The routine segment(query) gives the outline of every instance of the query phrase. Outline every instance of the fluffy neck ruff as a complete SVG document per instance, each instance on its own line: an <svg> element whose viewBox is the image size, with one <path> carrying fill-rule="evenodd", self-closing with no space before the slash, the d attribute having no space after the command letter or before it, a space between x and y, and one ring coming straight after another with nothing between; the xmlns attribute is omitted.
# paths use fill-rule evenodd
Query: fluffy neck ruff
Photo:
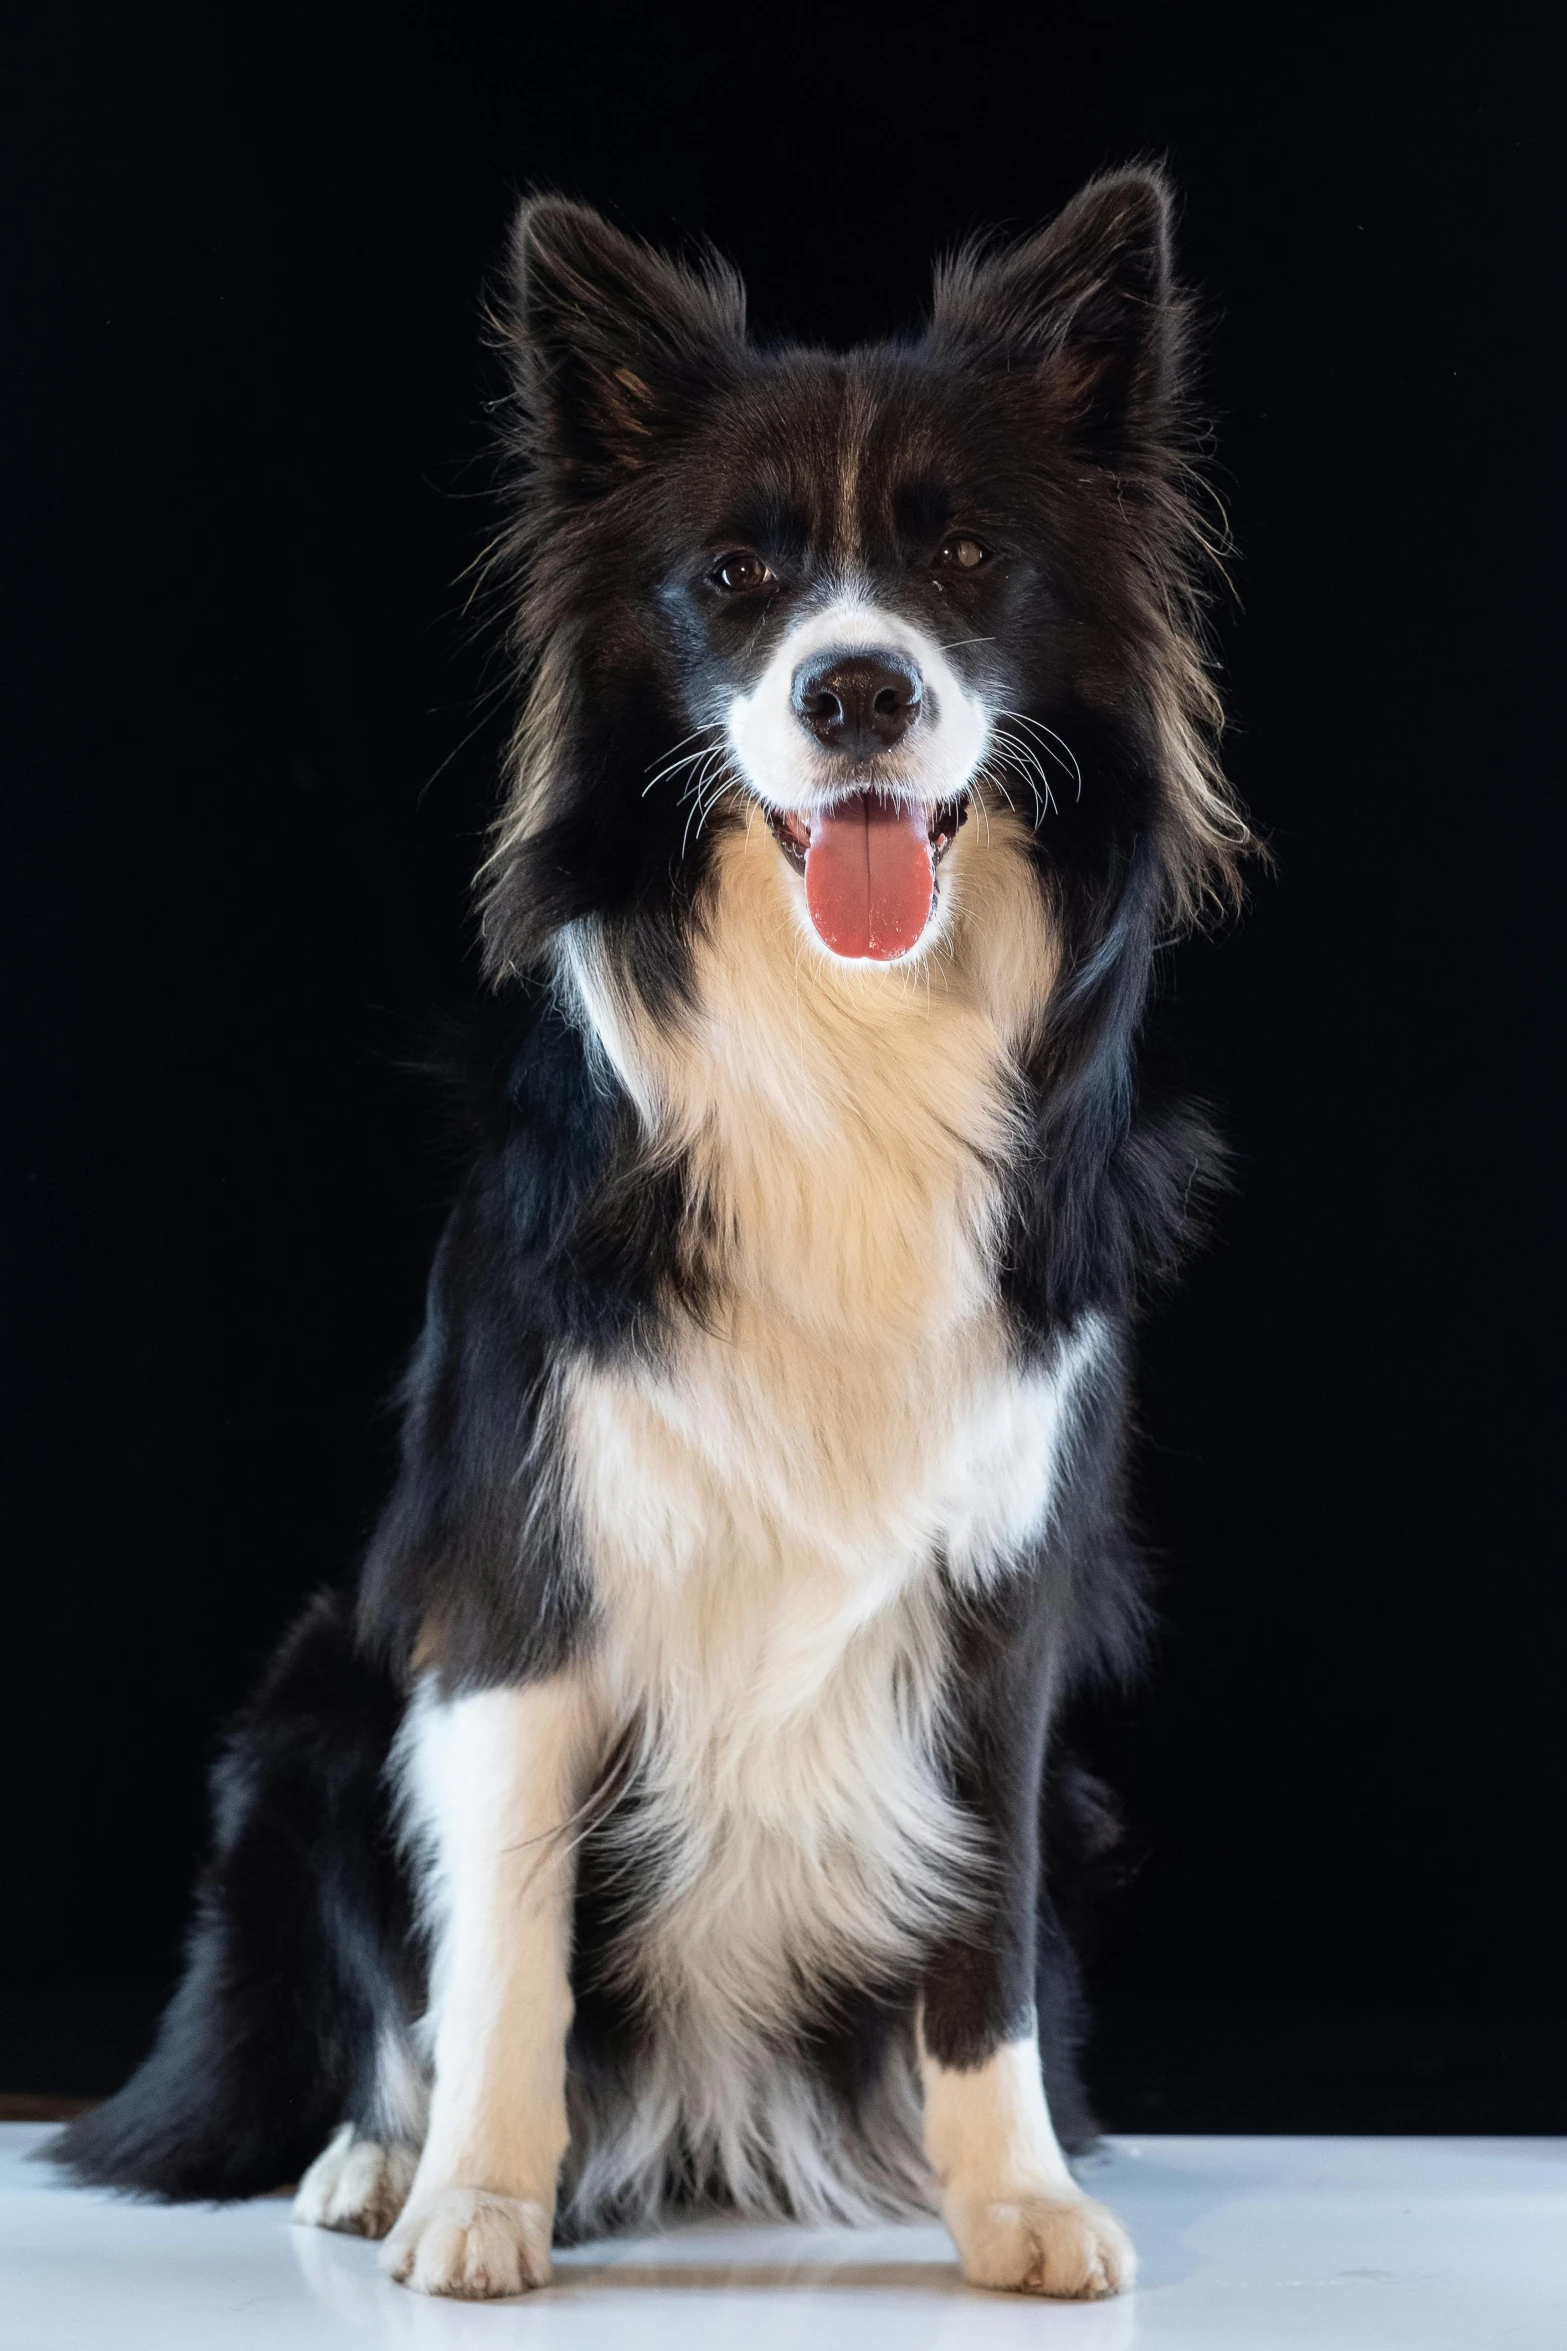
<svg viewBox="0 0 1567 2351"><path fill-rule="evenodd" d="M1000 1170L1014 1143L1019 1065L1037 1034L1056 974L1057 956L1023 826L1010 812L978 812L944 867L942 904L923 953L893 966L842 961L824 952L800 909L798 887L764 824L731 818L720 839L696 918L689 1001L672 1015L653 1016L630 971L586 924L563 938L560 965L593 1037L636 1108L652 1154L685 1161L693 1207L717 1256L720 1298L781 1315L825 1342L857 1332L881 1349L973 1315L985 1295Z"/></svg>

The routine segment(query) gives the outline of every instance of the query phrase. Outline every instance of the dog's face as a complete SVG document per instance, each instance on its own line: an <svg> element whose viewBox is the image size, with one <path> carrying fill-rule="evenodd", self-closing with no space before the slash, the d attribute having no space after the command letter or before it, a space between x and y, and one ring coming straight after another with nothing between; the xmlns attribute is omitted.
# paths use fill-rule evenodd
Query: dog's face
<svg viewBox="0 0 1567 2351"><path fill-rule="evenodd" d="M741 290L722 270L690 271L629 242L584 209L547 199L525 208L518 230L517 354L527 418L523 634L540 663L516 796L491 879L491 932L593 912L636 915L696 903L706 838L725 823L766 821L803 927L825 954L873 964L917 958L940 933L943 866L972 808L1013 804L1029 825L1044 901L1105 894L1141 839L1177 840L1189 817L1168 752L1196 666L1173 613L1180 508L1172 492L1178 313L1169 291L1167 199L1156 178L1136 172L1097 184L1037 239L991 258L966 256L939 274L932 320L922 339L844 355L758 349L744 338Z"/></svg>
<svg viewBox="0 0 1567 2351"><path fill-rule="evenodd" d="M795 363L777 389L817 447L836 444L830 466L814 484L798 461L725 482L688 596L700 650L688 665L686 707L708 712L724 749L724 771L761 805L783 858L798 875L804 912L827 953L887 962L918 952L931 930L939 865L961 825L995 726L984 663L959 658L997 636L995 598L982 595L977 573L997 567L997 555L964 517L962 489L911 477L906 401L885 400L895 428L880 451L850 444L843 411L855 404L847 372Z"/></svg>
<svg viewBox="0 0 1567 2351"><path fill-rule="evenodd" d="M721 404L685 459L671 514L690 517L686 532L669 547L658 599L668 618L668 660L697 739L673 753L669 772L760 807L797 889L802 916L826 953L888 963L920 952L934 933L942 864L1002 743L1029 740L1010 714L1008 651L1037 640L1018 611L1037 591L1039 562L1020 529L1014 492L985 472L982 441L963 414L961 374L942 376L892 353L845 361L793 354L757 368L740 399ZM1037 775L1046 763L1036 752L1017 764Z"/></svg>

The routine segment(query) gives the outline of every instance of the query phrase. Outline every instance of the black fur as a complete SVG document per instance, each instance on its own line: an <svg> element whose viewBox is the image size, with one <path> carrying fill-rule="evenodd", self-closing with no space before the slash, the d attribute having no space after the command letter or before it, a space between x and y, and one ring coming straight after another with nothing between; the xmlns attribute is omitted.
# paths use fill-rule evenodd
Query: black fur
<svg viewBox="0 0 1567 2351"><path fill-rule="evenodd" d="M391 2005L417 2006L422 1969L388 1814L385 1765L403 1705L395 1683L364 1656L344 1602L327 1594L311 1602L227 1737L212 1776L214 1851L200 1885L183 1980L164 2016L154 2050L118 2098L77 2118L54 2150L80 2176L167 2198L233 2198L264 2192L299 2174L345 2114L367 2098L377 2022Z"/></svg>
<svg viewBox="0 0 1567 2351"><path fill-rule="evenodd" d="M1046 1359L1090 1308L1120 1330L1180 1259L1218 1169L1211 1137L1189 1106L1150 1100L1137 1073L1137 1040L1159 933L1232 890L1245 835L1212 772L1185 411L1186 308L1170 279L1168 195L1153 173L1100 181L1043 234L1008 252L968 251L942 273L928 332L847 358L748 343L740 287L716 262L693 271L629 243L581 207L543 198L522 211L503 331L513 378L514 523L503 553L518 666L532 693L483 900L487 963L500 997L480 1058L470 1160L432 1273L425 1330L405 1386L402 1464L356 1596L314 1603L231 1736L215 1776L216 1837L182 1983L151 2059L120 2096L67 2131L58 2152L79 2176L169 2196L239 2196L296 2174L342 2118L371 2119L373 2039L384 2016L418 2014L423 1960L387 1816L384 1766L413 1674L429 1667L451 1691L544 1675L593 1639L593 1568L563 1507L524 1511L519 1494L550 1491L548 1379L563 1347L600 1362L658 1354L722 1285L721 1239L703 1228L681 1160L649 1153L634 1110L551 979L550 950L564 923L594 917L613 963L657 1020L683 1020L718 819L695 827L677 788L649 788L661 762L766 661L795 604L834 564L835 439L850 408L863 420L862 557L889 603L964 645L953 657L973 684L1065 745L1033 841L1042 919L1056 928L1063 974L1025 1074L1025 1140L1005 1172L1006 1226L996 1279L1021 1356ZM1124 1518L1121 1372L1096 1385L1049 1538L1027 1571L951 1608L952 1784L1006 1861L979 1917L929 1954L922 1983L824 1986L813 2041L853 2129L857 2092L922 1990L929 2048L950 2066L977 2064L1036 2008L1055 2116L1068 2145L1093 2135L1076 2063L1082 1996L1061 1915L1106 1831L1098 1797L1049 1757L1052 1721L1078 1685L1136 1656L1144 1601ZM597 1876L589 1837L580 1881L573 2067L606 2098L625 2076L639 2021L593 1968L618 1891ZM775 579L766 603L713 595L714 548L755 547ZM940 578L930 559L955 514L995 550L975 578Z"/></svg>
<svg viewBox="0 0 1567 2351"><path fill-rule="evenodd" d="M535 983L516 990L509 1049L494 1071L501 1109L474 1160L436 1254L421 1344L405 1385L401 1468L361 1577L360 1614L366 1642L402 1675L421 1639L454 1688L525 1679L558 1667L582 1633L590 1600L566 1521L556 1515L534 1523L524 1545L516 1502L518 1467L535 1443L538 1402L554 1348L564 1343L602 1359L623 1348L651 1346L670 1311L702 1312L701 1265L692 1262L680 1167L646 1163L630 1104L591 1068L584 1037L563 1018L551 993Z"/></svg>
<svg viewBox="0 0 1567 2351"><path fill-rule="evenodd" d="M1005 1864L960 1932L932 1954L922 1985L925 2040L933 2055L951 2067L978 2064L1037 2015L1055 2126L1069 2149L1090 2144L1094 2133L1077 2061L1086 2023L1075 1955L1061 1924L1060 1903L1069 1904L1095 1844L1115 1841L1114 1819L1092 1820L1092 1784L1063 1762L1052 1776L1046 1767L1053 1699L1096 1676L1124 1677L1139 1657L1145 1625L1142 1574L1125 1531L1122 1449L1124 1403L1118 1366L1098 1384L1077 1437L1077 1466L1033 1572L1007 1578L982 1597L954 1605L951 1671L957 1698L953 1769L961 1801L985 1826Z"/></svg>

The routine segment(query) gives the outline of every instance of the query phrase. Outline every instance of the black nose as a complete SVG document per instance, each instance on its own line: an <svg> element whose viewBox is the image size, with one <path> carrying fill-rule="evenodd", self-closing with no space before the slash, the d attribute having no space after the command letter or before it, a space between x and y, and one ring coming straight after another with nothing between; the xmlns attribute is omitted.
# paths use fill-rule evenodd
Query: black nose
<svg viewBox="0 0 1567 2351"><path fill-rule="evenodd" d="M826 652L802 664L793 681L792 702L800 721L828 748L856 759L867 759L894 746L911 727L920 709L923 688L920 672L900 655L884 650Z"/></svg>

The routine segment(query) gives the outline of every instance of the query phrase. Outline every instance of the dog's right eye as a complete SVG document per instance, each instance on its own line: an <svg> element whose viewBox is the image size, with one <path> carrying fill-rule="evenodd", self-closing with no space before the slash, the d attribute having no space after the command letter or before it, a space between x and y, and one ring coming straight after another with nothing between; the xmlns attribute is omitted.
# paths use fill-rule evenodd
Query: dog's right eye
<svg viewBox="0 0 1567 2351"><path fill-rule="evenodd" d="M710 576L715 585L728 593L741 593L755 590L769 583L774 576L762 558L752 550L733 550L721 558Z"/></svg>

